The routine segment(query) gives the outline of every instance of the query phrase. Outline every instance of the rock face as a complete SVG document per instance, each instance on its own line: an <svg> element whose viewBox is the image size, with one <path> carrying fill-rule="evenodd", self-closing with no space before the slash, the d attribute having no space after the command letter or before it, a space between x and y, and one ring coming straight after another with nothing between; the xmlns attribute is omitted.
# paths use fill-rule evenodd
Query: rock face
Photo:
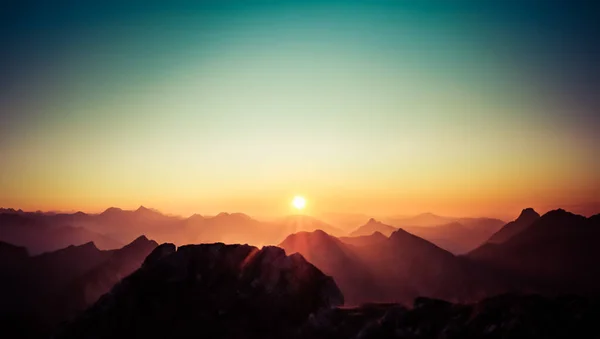
<svg viewBox="0 0 600 339"><path fill-rule="evenodd" d="M458 339L491 338L597 338L597 322L600 317L600 301L576 297L565 297L549 299L538 296L501 295L475 304L466 305L450 303L435 299L417 298L412 308L391 304L375 304L349 309L334 309L323 312L311 318L297 333L296 338L327 339L357 338L366 339L391 338L454 338Z"/></svg>
<svg viewBox="0 0 600 339"><path fill-rule="evenodd" d="M218 243L183 246L174 251L172 245L161 245L149 255L141 268L123 280L81 316L64 327L58 334L57 338L113 338L117 337L168 338L204 337L209 338L264 338L285 337L304 322L314 312L343 304L343 296L331 278L322 273L299 254L287 256L282 249L275 247L264 247L260 249L246 245L226 245Z"/></svg>

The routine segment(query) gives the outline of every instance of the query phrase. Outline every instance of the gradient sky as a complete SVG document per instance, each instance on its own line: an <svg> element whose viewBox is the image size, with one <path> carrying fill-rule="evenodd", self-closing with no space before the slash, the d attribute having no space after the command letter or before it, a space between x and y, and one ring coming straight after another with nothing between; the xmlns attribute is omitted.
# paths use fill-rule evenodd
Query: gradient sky
<svg viewBox="0 0 600 339"><path fill-rule="evenodd" d="M240 211L259 216L290 214L290 201L296 193L308 198L308 213L345 212L391 215L429 211L451 215L511 215L526 206L556 206L597 201L600 194L600 19L593 1L442 1L264 1L260 2L204 1L13 1L0 7L0 206L26 209L99 211L113 205L131 209L141 204L180 214Z"/></svg>

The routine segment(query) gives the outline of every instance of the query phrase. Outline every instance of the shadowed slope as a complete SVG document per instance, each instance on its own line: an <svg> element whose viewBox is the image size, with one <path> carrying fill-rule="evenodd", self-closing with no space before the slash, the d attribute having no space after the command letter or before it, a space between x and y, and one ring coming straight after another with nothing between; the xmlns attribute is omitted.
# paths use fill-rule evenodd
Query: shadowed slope
<svg viewBox="0 0 600 339"><path fill-rule="evenodd" d="M487 244L468 254L469 259L528 278L537 288L543 291L554 292L587 293L596 294L600 293L600 269L596 262L600 255L600 248L597 243L600 236L600 224L597 217L587 218L561 210L556 210L547 213L538 219L527 228L501 244Z"/></svg>
<svg viewBox="0 0 600 339"><path fill-rule="evenodd" d="M353 247L340 241L340 240L320 230L312 232L301 232L290 235L278 246L284 249L288 253L300 253L310 262L319 268L324 273L333 277L337 284L343 292L348 304L355 304L379 299L381 296L376 286L375 278L361 260L357 254L353 252Z"/></svg>
<svg viewBox="0 0 600 339"><path fill-rule="evenodd" d="M340 241L350 245L357 246L368 246L384 242L389 238L379 232L375 232L370 235L360 236L339 237Z"/></svg>
<svg viewBox="0 0 600 339"><path fill-rule="evenodd" d="M19 255L18 265L6 266L2 269L3 278L0 282L0 297L2 301L0 309L0 319L13 319L3 324L3 328L19 337L45 337L58 324L94 302L122 278L126 276L139 267L144 259L156 246L155 242L141 236L130 244L118 250L101 251L92 243L74 246L32 257Z"/></svg>
<svg viewBox="0 0 600 339"><path fill-rule="evenodd" d="M514 236L522 232L541 217L536 211L531 208L525 208L521 213L517 219L507 224L501 229L490 237L488 241L490 243L502 243L508 240Z"/></svg>
<svg viewBox="0 0 600 339"><path fill-rule="evenodd" d="M349 305L365 302L411 302L413 298L421 295L459 300L472 300L501 290L501 284L496 282L494 277L486 271L442 249L427 241L400 229L393 233L390 238L385 238L381 241L361 246L353 246L321 231L293 234L280 244L286 251L300 253L324 272L332 276L338 284L346 297Z"/></svg>
<svg viewBox="0 0 600 339"><path fill-rule="evenodd" d="M289 337L290 331L303 323L312 312L343 303L343 298L332 279L324 275L299 255L286 256L283 250L275 247L265 247L260 250L255 247L243 245L206 244L182 246L175 251L175 246L161 245L148 258L141 268L125 279L80 317L65 327L58 338L112 338L116 337L171 338L186 338L197 335L213 338L254 338Z"/></svg>
<svg viewBox="0 0 600 339"><path fill-rule="evenodd" d="M112 249L122 247L121 243L113 239L102 234L91 231L82 227L74 227L73 220L80 220L77 215L47 215L39 213L27 213L23 212L19 213L14 212L8 213L0 213L0 240L13 244L26 247L31 254L38 254L44 252L52 251L72 245L81 245L89 242L93 242L103 249Z"/></svg>

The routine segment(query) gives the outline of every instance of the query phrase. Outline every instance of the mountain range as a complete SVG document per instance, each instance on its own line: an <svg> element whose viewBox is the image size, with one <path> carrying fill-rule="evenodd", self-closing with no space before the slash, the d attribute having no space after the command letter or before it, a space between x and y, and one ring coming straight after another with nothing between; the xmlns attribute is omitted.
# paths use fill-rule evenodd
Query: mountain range
<svg viewBox="0 0 600 339"><path fill-rule="evenodd" d="M359 337L375 338L401 332L414 338L454 334L460 338L499 337L525 335L529 337L551 337L563 333L584 333L598 314L595 302L600 295L600 270L596 260L600 255L596 242L600 234L600 214L588 218L559 209L540 215L531 208L524 209L517 219L499 227L494 219L462 219L443 225L417 227L440 230L485 228L489 236L471 251L458 255L403 228L397 228L371 219L348 236L335 227L310 217L298 216L267 222L258 221L239 213L183 218L167 216L146 208L133 211L110 209L98 215L28 213L20 211L4 211L0 216L0 230L11 230L23 226L23 233L78 228L69 223L86 223L92 236L106 221L110 232L131 226L121 236L150 225L147 230L166 237L178 236L181 242L194 235L198 245L158 244L142 235L119 249L101 250L92 241L34 255L25 247L0 241L0 300L0 326L18 337L103 338L144 333L144 337L188 337L201 323L206 337L330 338ZM273 241L281 237L279 246L226 245L218 241L236 240ZM274 232L265 238L259 232ZM538 297L520 296L534 292Z"/></svg>
<svg viewBox="0 0 600 339"><path fill-rule="evenodd" d="M0 210L0 241L26 247L31 254L38 254L43 252L56 250L71 245L80 245L92 241L99 249L116 249L132 241L142 233L159 242L171 242L177 244L222 242L231 243L245 243L259 246L278 244L289 235L297 232L321 230L337 237L348 236L369 235L376 231L388 236L398 228L370 219L366 224L351 232L342 229L307 215L293 215L271 221L260 221L242 213L221 213L215 216L204 216L196 214L187 218L165 215L153 209L142 206L135 210L124 210L112 207L99 214L88 214L81 212L71 214L61 213L25 212L20 210L6 209ZM443 225L432 226L428 228L412 227L404 227L407 231L431 241L437 245L454 253L464 253L479 245L503 223L494 219L478 218L474 219L458 219L461 224ZM429 213L427 220L447 220Z"/></svg>
<svg viewBox="0 0 600 339"><path fill-rule="evenodd" d="M441 217L431 214L428 214L405 220L409 220L421 225L426 224L430 226L418 226L410 225L402 226L402 229L410 233L425 239L455 254L462 254L474 249L488 240L490 236L501 229L505 223L501 220L489 218L459 218L448 223L449 218ZM367 223L359 227L349 234L352 237L369 235L375 232L379 232L388 237L399 228L386 224L371 218ZM431 224L435 222L445 222L442 224Z"/></svg>

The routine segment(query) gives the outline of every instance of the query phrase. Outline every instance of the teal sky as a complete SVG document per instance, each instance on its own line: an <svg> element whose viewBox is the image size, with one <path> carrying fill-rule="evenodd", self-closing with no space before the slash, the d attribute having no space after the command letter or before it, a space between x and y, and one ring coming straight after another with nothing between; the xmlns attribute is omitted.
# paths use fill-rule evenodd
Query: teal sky
<svg viewBox="0 0 600 339"><path fill-rule="evenodd" d="M238 210L261 215L285 213L290 196L303 193L316 211L356 211L385 214L437 211L452 214L487 212L528 206L590 202L600 194L598 92L594 23L584 5L573 7L557 2L496 3L464 2L289 2L212 2L159 4L89 2L85 6L72 3L50 7L34 2L7 8L1 38L9 53L2 57L4 78L0 83L0 205L29 208L98 210L113 205L128 207L143 204L178 213Z"/></svg>

